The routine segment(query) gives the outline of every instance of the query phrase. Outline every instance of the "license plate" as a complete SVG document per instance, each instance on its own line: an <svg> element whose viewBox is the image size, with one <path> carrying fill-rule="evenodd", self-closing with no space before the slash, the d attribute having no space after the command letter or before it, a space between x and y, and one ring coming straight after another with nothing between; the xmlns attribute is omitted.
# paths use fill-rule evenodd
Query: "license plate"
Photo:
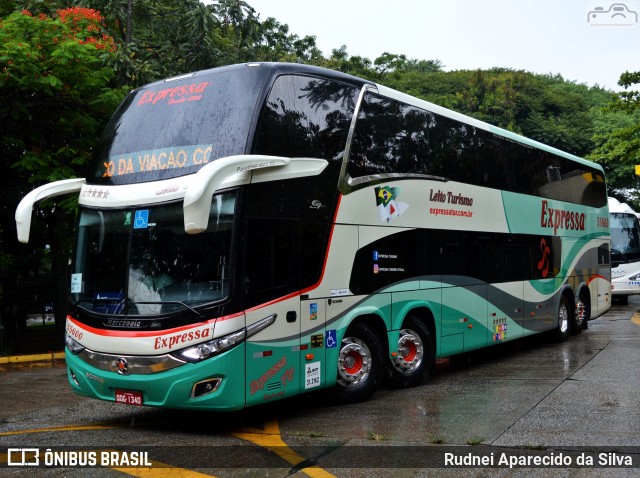
<svg viewBox="0 0 640 478"><path fill-rule="evenodd" d="M115 402L129 405L142 406L143 404L143 397L142 392L138 391L115 390Z"/></svg>

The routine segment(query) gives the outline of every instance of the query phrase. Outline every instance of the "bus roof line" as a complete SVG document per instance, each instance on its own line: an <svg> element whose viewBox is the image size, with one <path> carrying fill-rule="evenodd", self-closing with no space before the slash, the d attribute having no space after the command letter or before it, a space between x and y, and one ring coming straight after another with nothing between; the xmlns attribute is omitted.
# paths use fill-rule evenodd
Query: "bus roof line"
<svg viewBox="0 0 640 478"><path fill-rule="evenodd" d="M85 178L73 178L53 182L41 186L28 193L20 202L16 210L15 217L18 241L24 243L28 243L29 239L32 214L34 205L39 202L52 197L69 194L75 192L80 191L85 182Z"/></svg>

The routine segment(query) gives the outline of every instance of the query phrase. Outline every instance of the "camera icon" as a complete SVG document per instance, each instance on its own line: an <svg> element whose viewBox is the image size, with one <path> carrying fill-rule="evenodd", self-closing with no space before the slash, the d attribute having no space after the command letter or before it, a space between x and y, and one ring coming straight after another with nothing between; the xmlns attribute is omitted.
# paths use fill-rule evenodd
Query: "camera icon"
<svg viewBox="0 0 640 478"><path fill-rule="evenodd" d="M591 26L632 26L638 24L638 14L636 11L632 10L624 3L613 3L607 7L599 6L593 7L593 10L589 11L587 21Z"/></svg>

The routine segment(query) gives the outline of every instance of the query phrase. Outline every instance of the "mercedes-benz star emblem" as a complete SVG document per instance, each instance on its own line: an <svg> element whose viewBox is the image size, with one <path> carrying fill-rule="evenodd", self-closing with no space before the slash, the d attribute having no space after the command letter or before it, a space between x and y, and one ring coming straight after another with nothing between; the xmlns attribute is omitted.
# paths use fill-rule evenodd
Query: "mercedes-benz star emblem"
<svg viewBox="0 0 640 478"><path fill-rule="evenodd" d="M126 359L122 357L118 359L116 363L117 367L117 372L122 375L126 374L128 371L128 363Z"/></svg>

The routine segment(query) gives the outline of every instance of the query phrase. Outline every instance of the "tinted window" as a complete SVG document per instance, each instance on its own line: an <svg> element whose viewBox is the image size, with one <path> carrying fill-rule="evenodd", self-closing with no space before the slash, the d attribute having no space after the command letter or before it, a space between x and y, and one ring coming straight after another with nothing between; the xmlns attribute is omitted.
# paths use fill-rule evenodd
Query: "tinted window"
<svg viewBox="0 0 640 478"><path fill-rule="evenodd" d="M390 99L367 93L360 109L350 153L349 173L353 177L359 177L393 172L441 175L448 170L443 163L442 142L447 143L446 132L438 129L436 115ZM431 137L432 133L439 131L438 138Z"/></svg>
<svg viewBox="0 0 640 478"><path fill-rule="evenodd" d="M243 242L245 252L246 306L256 305L309 286L317 282L321 273L330 231L331 214L336 194L337 172L340 168L340 163L330 163L322 175L292 180L253 184L245 193L243 203L245 208L246 226Z"/></svg>
<svg viewBox="0 0 640 478"><path fill-rule="evenodd" d="M418 229L393 234L365 246L356 253L349 287L356 294L367 294L403 280L425 276L447 276L443 281L461 282L468 285L477 282L497 283L552 278L558 274L561 254L561 241L558 237L517 234L492 233L469 231L443 231L424 229Z"/></svg>
<svg viewBox="0 0 640 478"><path fill-rule="evenodd" d="M247 302L246 307L272 300L299 289L299 277L298 254L299 248L298 229L296 221L269 219L251 219L246 222L245 247L245 295Z"/></svg>
<svg viewBox="0 0 640 478"><path fill-rule="evenodd" d="M598 207L604 206L607 201L604 177L601 172L588 166L446 117L369 92L365 96L357 121L350 154L348 171L351 178L362 178L366 183L366 177L391 173L433 175L461 182Z"/></svg>
<svg viewBox="0 0 640 478"><path fill-rule="evenodd" d="M209 162L226 156L245 153L252 118L263 82L265 70L243 66L222 69L173 81L158 83L143 88L131 94L118 109L107 126L99 152L95 158L95 181L113 184L123 184L164 179L193 173Z"/></svg>
<svg viewBox="0 0 640 478"><path fill-rule="evenodd" d="M277 78L268 96L261 114L254 142L253 153L289 157L312 157L330 160L342 160L348 132L358 92L356 88L339 82L307 76L293 75L285 75Z"/></svg>

